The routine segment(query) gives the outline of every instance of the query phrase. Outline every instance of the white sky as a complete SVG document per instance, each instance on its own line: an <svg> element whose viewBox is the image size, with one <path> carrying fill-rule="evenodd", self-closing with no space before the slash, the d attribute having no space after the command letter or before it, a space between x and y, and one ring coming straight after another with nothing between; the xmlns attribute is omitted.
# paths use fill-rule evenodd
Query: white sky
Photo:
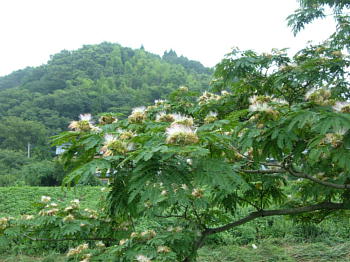
<svg viewBox="0 0 350 262"><path fill-rule="evenodd" d="M309 27L295 38L286 24L285 18L297 8L297 0L115 0L0 0L0 76L28 66L37 66L47 62L49 56L65 49L72 50L77 49L85 44L96 44L104 41L115 42L127 47L138 48L143 44L146 50L161 55L166 50L173 49L179 54L201 62L207 66L213 66L221 60L225 54L229 52L233 46L238 46L241 50L250 49L267 52L273 48L280 48L291 47L291 53L303 47L308 40L319 41L326 38L334 29L332 21L320 21Z"/></svg>

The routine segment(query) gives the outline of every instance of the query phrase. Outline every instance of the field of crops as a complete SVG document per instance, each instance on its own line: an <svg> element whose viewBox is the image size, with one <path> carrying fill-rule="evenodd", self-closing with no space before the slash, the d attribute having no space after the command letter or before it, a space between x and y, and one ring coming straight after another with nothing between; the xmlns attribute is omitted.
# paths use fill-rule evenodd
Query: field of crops
<svg viewBox="0 0 350 262"><path fill-rule="evenodd" d="M63 203L67 203L73 199L79 199L81 203L82 207L92 207L96 206L100 198L101 191L99 187L89 187L86 186L82 187L78 187L70 189L63 188L59 187L0 187L0 216L16 216L24 214L32 214L35 210L35 203L40 201L41 196L49 196L58 201Z"/></svg>

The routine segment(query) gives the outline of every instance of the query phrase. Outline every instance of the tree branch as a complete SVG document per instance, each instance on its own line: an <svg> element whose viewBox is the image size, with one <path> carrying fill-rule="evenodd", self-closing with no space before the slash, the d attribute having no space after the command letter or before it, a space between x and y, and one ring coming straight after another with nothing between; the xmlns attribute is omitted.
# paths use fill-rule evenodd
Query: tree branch
<svg viewBox="0 0 350 262"><path fill-rule="evenodd" d="M115 241L118 239L108 238L101 238L95 237L97 238L64 238L58 239L40 238L34 238L29 236L25 234L23 234L23 236L33 241L49 241L53 242L62 241Z"/></svg>
<svg viewBox="0 0 350 262"><path fill-rule="evenodd" d="M181 218L186 219L186 216L184 215L155 215L156 217L161 218Z"/></svg>
<svg viewBox="0 0 350 262"><path fill-rule="evenodd" d="M304 178L312 181L318 184L319 184L337 189L350 189L350 184L339 184L323 181L305 173L295 171L291 168L286 168L288 169L280 169L272 170L274 169L260 170L246 170L242 169L237 171L242 172L250 174L276 174L285 173L287 172L293 176L300 178Z"/></svg>
<svg viewBox="0 0 350 262"><path fill-rule="evenodd" d="M264 211L266 210L256 211L251 213L246 217L220 227L206 229L203 233L203 235L209 235L225 231L232 228L246 223L257 218L261 217L265 217L279 215L292 215L320 210L333 210L350 209L349 207L347 207L342 203L337 203L325 202L319 204L308 206L293 208L276 210L270 210Z"/></svg>
<svg viewBox="0 0 350 262"><path fill-rule="evenodd" d="M292 168L288 168L288 172L292 175L296 177L308 179L314 182L319 184L337 189L350 189L350 184L339 184L323 181L307 174L294 171Z"/></svg>
<svg viewBox="0 0 350 262"><path fill-rule="evenodd" d="M248 170L242 169L237 171L242 172L243 172L251 174L269 174L282 173L286 173L286 170L282 169L278 169L274 170L275 169L259 170Z"/></svg>

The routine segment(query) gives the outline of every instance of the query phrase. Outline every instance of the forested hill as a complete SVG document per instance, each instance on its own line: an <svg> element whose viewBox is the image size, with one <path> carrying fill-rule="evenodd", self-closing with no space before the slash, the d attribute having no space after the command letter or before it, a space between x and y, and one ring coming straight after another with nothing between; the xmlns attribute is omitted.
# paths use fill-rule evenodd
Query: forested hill
<svg viewBox="0 0 350 262"><path fill-rule="evenodd" d="M48 134L56 134L65 128L70 120L75 119L82 113L91 113L96 115L101 112L118 112L126 114L135 106L146 104L154 100L165 96L173 90L182 85L188 86L195 90L202 90L207 88L212 70L195 61L179 56L172 50L164 53L163 57L149 53L142 48L134 49L123 47L118 44L106 43L95 45L87 45L75 51L63 51L52 56L47 64L33 68L26 68L0 78L0 123L19 122L23 120L29 120L44 126ZM0 124L0 147L4 147L6 140L3 130L5 126Z"/></svg>

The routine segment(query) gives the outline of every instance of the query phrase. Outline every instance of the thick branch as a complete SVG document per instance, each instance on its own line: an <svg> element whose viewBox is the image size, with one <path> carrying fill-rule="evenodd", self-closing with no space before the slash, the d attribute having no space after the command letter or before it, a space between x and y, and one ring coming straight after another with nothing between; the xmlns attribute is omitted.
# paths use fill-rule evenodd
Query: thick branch
<svg viewBox="0 0 350 262"><path fill-rule="evenodd" d="M233 222L220 227L207 229L203 233L203 235L209 235L225 231L232 228L248 222L257 218L261 217L265 217L279 215L293 215L298 214L320 210L333 210L350 209L341 203L324 202L320 204L302 207L293 208L276 210L270 210L264 211L266 210L256 211L251 213L246 217L242 219Z"/></svg>

